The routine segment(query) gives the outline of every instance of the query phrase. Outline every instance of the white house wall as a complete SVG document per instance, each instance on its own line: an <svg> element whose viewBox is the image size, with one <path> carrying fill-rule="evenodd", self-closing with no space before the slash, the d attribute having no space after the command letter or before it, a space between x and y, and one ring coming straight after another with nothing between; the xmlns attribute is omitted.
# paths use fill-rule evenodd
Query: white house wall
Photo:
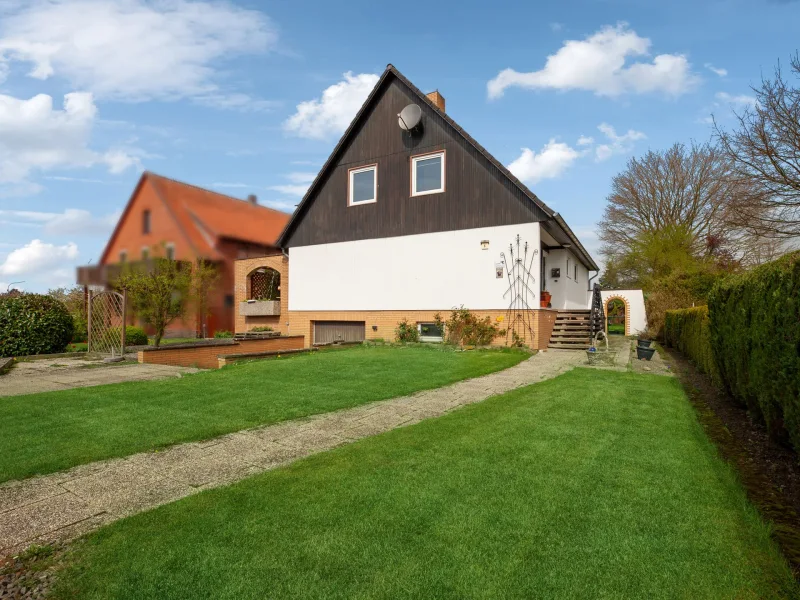
<svg viewBox="0 0 800 600"><path fill-rule="evenodd" d="M636 289L634 290L601 290L601 297L605 311L609 299L616 297L626 300L630 311L630 334L634 335L647 329L647 324L645 306L642 289Z"/></svg>
<svg viewBox="0 0 800 600"><path fill-rule="evenodd" d="M496 277L496 264L501 262L501 251L511 260L508 249L518 235L529 244L529 251L540 247L540 231L538 222L518 225L493 227L318 245L291 247L289 264L289 311L437 310L443 310L462 305L470 309L506 309L511 298L503 295L509 287L505 269L501 280ZM539 306L539 255L532 263L535 282L530 285L534 293L527 300L532 309ZM489 250L483 250L480 243L485 240L489 242Z"/></svg>
<svg viewBox="0 0 800 600"><path fill-rule="evenodd" d="M545 286L552 296L551 303L553 309L588 309L587 293L589 272L587 268L577 260L571 251L565 249L549 250L546 260ZM550 276L552 268L560 268L561 275L557 279ZM578 273L577 280L574 276L573 265L578 265ZM569 258L569 270L567 263Z"/></svg>

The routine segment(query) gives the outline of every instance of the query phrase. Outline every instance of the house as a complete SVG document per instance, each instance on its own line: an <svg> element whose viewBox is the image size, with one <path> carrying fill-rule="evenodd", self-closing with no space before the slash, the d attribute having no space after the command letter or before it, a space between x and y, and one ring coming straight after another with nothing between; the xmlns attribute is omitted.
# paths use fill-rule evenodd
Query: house
<svg viewBox="0 0 800 600"><path fill-rule="evenodd" d="M446 318L453 307L465 306L481 317L488 317L507 333L494 341L507 344L514 333L536 349L571 341L588 347L589 272L599 268L561 216L552 210L447 115L444 97L438 92L425 95L390 64L317 176L277 242L287 255L237 261L236 294L240 308L235 331L247 331L257 324L247 313L253 306L253 277L280 281L281 296L264 309L280 315L277 327L282 333L305 335L307 345L341 340L394 339L396 324L403 319L416 323L429 340L442 336L432 325L437 312ZM542 302L544 290L550 294L549 302Z"/></svg>
<svg viewBox="0 0 800 600"><path fill-rule="evenodd" d="M147 259L162 246L167 257L193 262L201 258L214 263L220 271L220 280L211 296L209 304L211 312L207 320L193 314L183 321L171 324L167 331L169 337L213 336L216 330L234 330L234 260L279 253L277 238L289 220L288 214L258 205L255 195L242 200L145 171L139 180L96 266L80 267L77 274L78 283L85 286L107 287L114 282L123 264Z"/></svg>

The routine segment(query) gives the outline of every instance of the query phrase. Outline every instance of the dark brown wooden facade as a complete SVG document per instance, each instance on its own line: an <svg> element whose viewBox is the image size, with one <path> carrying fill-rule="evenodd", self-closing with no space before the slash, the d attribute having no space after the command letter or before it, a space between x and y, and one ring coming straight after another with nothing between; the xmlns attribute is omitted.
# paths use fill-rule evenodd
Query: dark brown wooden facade
<svg viewBox="0 0 800 600"><path fill-rule="evenodd" d="M545 221L552 217L515 180L480 148L458 130L454 124L399 77L390 72L383 79L349 132L337 148L282 236L281 243L284 247L300 246ZM413 156L445 149L445 192L419 196L411 196L411 160ZM376 203L348 206L348 170L376 163L378 190ZM412 136L399 128L397 114L411 103L419 104L423 113L423 133Z"/></svg>

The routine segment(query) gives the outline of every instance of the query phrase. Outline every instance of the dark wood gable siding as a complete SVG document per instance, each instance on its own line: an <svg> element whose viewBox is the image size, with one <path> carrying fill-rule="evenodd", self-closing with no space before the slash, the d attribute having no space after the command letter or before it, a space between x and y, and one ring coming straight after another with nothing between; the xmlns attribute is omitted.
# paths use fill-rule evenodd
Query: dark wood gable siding
<svg viewBox="0 0 800 600"><path fill-rule="evenodd" d="M353 132L349 143L342 147L326 178L320 182L313 196L307 199L305 214L296 215L297 224L286 240L286 247L320 244L543 221L548 217L529 198L445 121L437 111L423 102L400 80L390 75ZM411 156L442 149L446 151L446 184L444 193L411 197ZM378 163L378 195L376 203L350 207L347 201L348 169ZM412 101L423 109L424 133L412 146L397 124L397 114Z"/></svg>

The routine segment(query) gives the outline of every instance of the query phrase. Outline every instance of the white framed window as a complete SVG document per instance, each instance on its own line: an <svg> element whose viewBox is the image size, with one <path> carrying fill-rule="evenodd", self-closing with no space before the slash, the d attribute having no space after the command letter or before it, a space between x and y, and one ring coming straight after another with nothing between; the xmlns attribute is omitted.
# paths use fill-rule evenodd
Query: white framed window
<svg viewBox="0 0 800 600"><path fill-rule="evenodd" d="M574 270L574 279L576 283L578 279L577 274L578 276L578 268L576 263L573 268Z"/></svg>
<svg viewBox="0 0 800 600"><path fill-rule="evenodd" d="M423 342L442 342L444 337L443 327L439 327L435 323L429 322L418 323L419 340Z"/></svg>
<svg viewBox="0 0 800 600"><path fill-rule="evenodd" d="M348 181L348 206L350 206L373 203L377 202L377 164L374 164L349 170Z"/></svg>
<svg viewBox="0 0 800 600"><path fill-rule="evenodd" d="M174 260L175 256L175 247L174 243L170 242L166 244L165 243L165 248L166 258L169 260Z"/></svg>
<svg viewBox="0 0 800 600"><path fill-rule="evenodd" d="M567 258L566 263L566 274L567 278L570 278L570 260L571 259Z"/></svg>
<svg viewBox="0 0 800 600"><path fill-rule="evenodd" d="M119 254L119 259L120 263L126 263L127 259L127 250L121 250Z"/></svg>
<svg viewBox="0 0 800 600"><path fill-rule="evenodd" d="M412 157L411 172L411 196L418 196L445 192L445 151L440 151Z"/></svg>

